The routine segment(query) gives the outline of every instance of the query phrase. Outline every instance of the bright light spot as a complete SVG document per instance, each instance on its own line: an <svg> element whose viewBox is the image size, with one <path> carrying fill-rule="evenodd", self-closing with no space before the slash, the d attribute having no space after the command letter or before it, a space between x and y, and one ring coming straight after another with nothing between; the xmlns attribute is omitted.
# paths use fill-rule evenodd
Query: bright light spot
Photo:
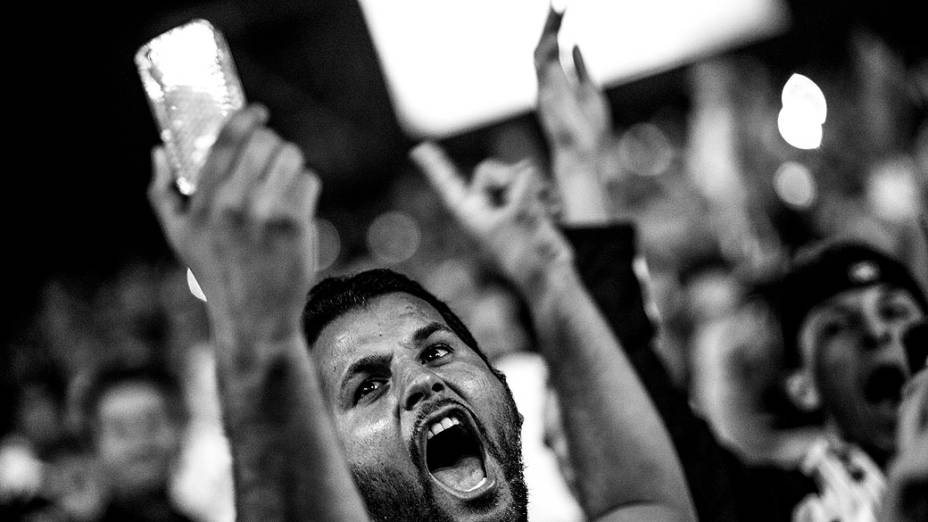
<svg viewBox="0 0 928 522"><path fill-rule="evenodd" d="M827 104L823 93L819 87L809 78L800 74L793 74L784 86L781 97L783 105L778 117L778 127L783 139L796 148L808 150L818 148L821 144L823 131L822 126L826 122L827 112Z"/></svg>
<svg viewBox="0 0 928 522"><path fill-rule="evenodd" d="M648 123L641 123L633 126L626 131L620 139L618 146L620 158L625 168L639 175L652 176L663 174L669 167L674 155L673 147L663 131L655 125Z"/></svg>
<svg viewBox="0 0 928 522"><path fill-rule="evenodd" d="M195 192L196 185L194 184L186 178L182 177L177 177L176 184L179 190L183 195L190 196Z"/></svg>
<svg viewBox="0 0 928 522"><path fill-rule="evenodd" d="M568 0L551 0L550 4L553 10L562 14L566 9L568 5Z"/></svg>
<svg viewBox="0 0 928 522"><path fill-rule="evenodd" d="M913 170L914 164L904 161L896 160L882 163L872 172L867 181L866 196L869 204L876 215L891 222L902 223L916 219L919 213L918 189Z"/></svg>
<svg viewBox="0 0 928 522"><path fill-rule="evenodd" d="M482 0L452 1L418 0L360 0L360 4L401 125L413 136L441 137L457 134L534 108L538 88L531 56L549 9L549 2ZM610 0L567 1L565 23L574 25L568 30L582 50L594 82L607 87L684 65L705 56L781 33L789 27L790 13L781 0L718 0L694 2L687 0L657 0L638 2ZM616 52L617 48L635 51ZM553 2L559 8L563 0Z"/></svg>
<svg viewBox="0 0 928 522"><path fill-rule="evenodd" d="M208 84L212 70L202 67L206 63L217 63L217 44L213 30L209 24L202 21L196 21L171 30L152 41L149 51L149 58L152 63L171 66L160 68L155 74L161 75L158 79L163 85L195 85Z"/></svg>
<svg viewBox="0 0 928 522"><path fill-rule="evenodd" d="M820 125L825 123L827 115L827 106L825 97L821 89L809 78L800 74L793 74L784 86L781 97L783 107L804 113L805 117Z"/></svg>
<svg viewBox="0 0 928 522"><path fill-rule="evenodd" d="M395 264L405 261L414 255L419 246L421 235L418 224L412 217L405 213L397 211L384 213L376 218L369 227L367 234L367 241L369 249L372 255L378 262L386 264Z"/></svg>
<svg viewBox="0 0 928 522"><path fill-rule="evenodd" d="M322 218L316 218L315 223L317 256L316 265L316 269L320 271L325 270L332 266L340 255L341 243L340 235L334 224L327 220Z"/></svg>
<svg viewBox="0 0 928 522"><path fill-rule="evenodd" d="M807 208L815 201L817 194L817 187L814 179L810 171L805 165L795 162L784 162L774 175L774 188L779 198L789 205L799 208Z"/></svg>
<svg viewBox="0 0 928 522"><path fill-rule="evenodd" d="M4 442L4 446L0 452L0 475L3 479L5 488L10 488L9 492L13 494L33 495L40 490L43 480L43 464L26 445L17 441Z"/></svg>
<svg viewBox="0 0 928 522"><path fill-rule="evenodd" d="M177 183L182 193L189 195L194 191L198 174L223 123L230 113L244 106L244 94L237 78L228 48L221 35L205 20L195 20L156 37L138 51L135 58L139 73L156 119L162 131L161 136L167 148L168 158L179 179Z"/></svg>
<svg viewBox="0 0 928 522"><path fill-rule="evenodd" d="M189 267L187 270L187 279L188 287L190 291L195 297L204 302L207 301L206 297L194 275Z"/></svg>
<svg viewBox="0 0 928 522"><path fill-rule="evenodd" d="M778 117L778 128L783 139L792 146L797 148L806 150L818 148L821 144L823 131L822 126L808 113L801 110L796 110L790 107L784 106L781 110Z"/></svg>

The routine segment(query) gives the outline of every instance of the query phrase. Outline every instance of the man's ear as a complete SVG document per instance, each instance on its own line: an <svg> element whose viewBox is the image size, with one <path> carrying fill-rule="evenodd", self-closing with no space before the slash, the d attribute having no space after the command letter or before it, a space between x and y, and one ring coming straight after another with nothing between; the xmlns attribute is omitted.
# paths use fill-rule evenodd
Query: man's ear
<svg viewBox="0 0 928 522"><path fill-rule="evenodd" d="M821 401L819 392L810 373L802 368L791 373L785 378L784 385L786 392L793 404L801 410L807 412L812 412L820 407Z"/></svg>

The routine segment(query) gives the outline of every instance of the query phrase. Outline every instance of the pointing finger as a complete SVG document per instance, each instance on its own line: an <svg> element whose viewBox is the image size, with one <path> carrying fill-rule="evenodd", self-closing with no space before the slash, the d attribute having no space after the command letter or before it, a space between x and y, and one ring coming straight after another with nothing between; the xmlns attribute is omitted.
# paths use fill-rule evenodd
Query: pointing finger
<svg viewBox="0 0 928 522"><path fill-rule="evenodd" d="M545 24L534 52L534 56L536 69L536 73L540 74L545 65L557 60L559 55L558 38L558 33L560 29L563 17L563 12L558 12L552 5L549 9Z"/></svg>
<svg viewBox="0 0 928 522"><path fill-rule="evenodd" d="M447 206L453 210L466 198L468 190L457 168L440 147L433 142L424 142L410 151L410 157L424 173L433 187Z"/></svg>

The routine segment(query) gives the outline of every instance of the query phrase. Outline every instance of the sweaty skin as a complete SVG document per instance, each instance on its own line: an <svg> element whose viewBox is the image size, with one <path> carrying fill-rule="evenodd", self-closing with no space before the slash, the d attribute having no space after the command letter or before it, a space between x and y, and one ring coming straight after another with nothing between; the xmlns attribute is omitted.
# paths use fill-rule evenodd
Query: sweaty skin
<svg viewBox="0 0 928 522"><path fill-rule="evenodd" d="M481 358L447 326L438 312L422 300L409 294L395 293L374 298L367 306L350 311L326 326L313 346L313 355L320 364L325 399L330 408L351 469L365 494L378 495L377 485L363 484L388 470L393 483L386 492L403 495L411 505L420 505L420 514L451 520L511 520L525 517L525 487L521 477L518 437L519 417L508 390ZM486 481L481 486L474 480L461 488L476 488L467 494L444 486L427 471L420 448L430 422L439 418L448 410L455 411L467 410L487 439ZM369 507L374 514L387 498L375 503L368 497Z"/></svg>

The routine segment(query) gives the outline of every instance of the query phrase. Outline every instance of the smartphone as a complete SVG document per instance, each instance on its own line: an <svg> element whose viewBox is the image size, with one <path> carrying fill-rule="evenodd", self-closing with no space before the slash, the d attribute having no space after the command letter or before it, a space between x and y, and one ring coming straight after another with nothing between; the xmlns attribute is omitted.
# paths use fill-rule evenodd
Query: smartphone
<svg viewBox="0 0 928 522"><path fill-rule="evenodd" d="M135 61L170 163L176 175L176 183L181 193L189 195L195 192L199 173L223 125L230 115L245 105L243 90L228 46L222 34L206 20L195 19L185 24L174 28L152 39L136 52Z"/></svg>

